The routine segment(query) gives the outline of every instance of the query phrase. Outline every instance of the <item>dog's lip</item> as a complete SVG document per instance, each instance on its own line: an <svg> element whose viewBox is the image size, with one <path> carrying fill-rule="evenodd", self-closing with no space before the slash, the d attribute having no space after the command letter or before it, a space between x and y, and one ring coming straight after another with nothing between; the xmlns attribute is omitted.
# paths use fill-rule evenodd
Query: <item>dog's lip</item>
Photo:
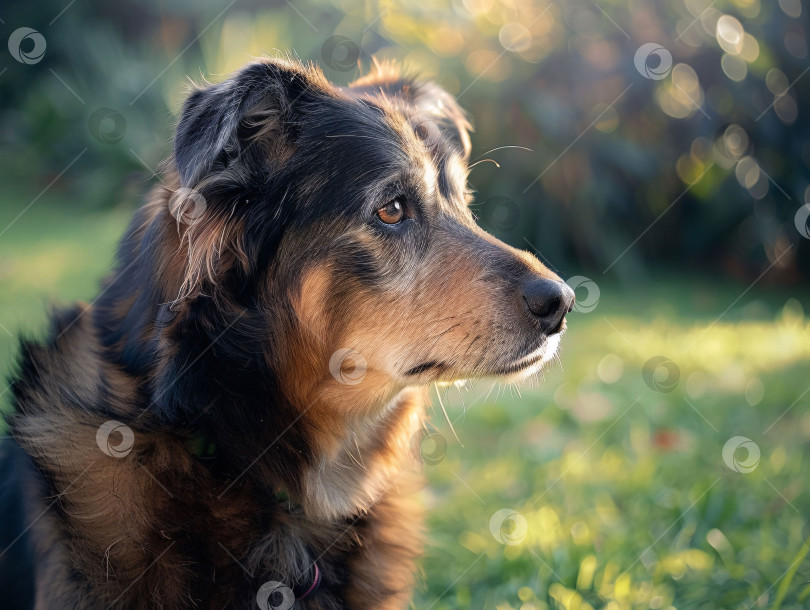
<svg viewBox="0 0 810 610"><path fill-rule="evenodd" d="M549 357L549 349L556 350L556 346L553 347L549 345L551 338L561 336L565 331L566 326L562 324L560 329L553 333L543 336L541 341L529 352L517 358L507 365L500 368L483 373L474 374L462 378L483 377L497 377L514 375L530 369ZM440 375L449 371L450 367L444 362L431 359L409 369L404 374L408 377L418 377L431 373Z"/></svg>
<svg viewBox="0 0 810 610"><path fill-rule="evenodd" d="M544 337L543 341L533 350L527 354L519 358L512 363L498 370L494 371L493 375L511 375L529 369L539 363L546 357L548 346L548 340Z"/></svg>
<svg viewBox="0 0 810 610"><path fill-rule="evenodd" d="M525 357L504 368L494 371L493 374L497 376L506 376L521 372L530 368L543 360L545 356L545 352L543 352L527 360Z"/></svg>
<svg viewBox="0 0 810 610"><path fill-rule="evenodd" d="M550 358L557 349L561 337L565 330L565 325L559 331L548 335L544 335L542 341L531 351L505 367L494 372L493 375L498 376L506 376L520 373L531 369L537 365ZM557 342L554 346L551 344L554 337Z"/></svg>

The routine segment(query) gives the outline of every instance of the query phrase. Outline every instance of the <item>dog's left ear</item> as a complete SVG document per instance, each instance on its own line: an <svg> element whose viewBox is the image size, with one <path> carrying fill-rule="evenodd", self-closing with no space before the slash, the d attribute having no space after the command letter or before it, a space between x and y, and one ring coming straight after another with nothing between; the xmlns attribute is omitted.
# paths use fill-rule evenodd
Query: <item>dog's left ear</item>
<svg viewBox="0 0 810 610"><path fill-rule="evenodd" d="M212 172L225 169L240 161L247 162L259 160L259 149L250 157L243 154L250 149L249 143L259 129L275 146L292 145L290 132L284 127L294 122L292 116L297 103L309 92L325 86L326 82L321 73L315 69L281 60L264 60L247 66L226 81L193 91L184 104L174 139L174 157L183 187L194 187Z"/></svg>
<svg viewBox="0 0 810 610"><path fill-rule="evenodd" d="M316 96L327 94L330 86L318 69L295 62L270 59L249 64L225 81L193 91L184 104L174 139L174 160L181 183L169 201L169 212L178 222L187 250L187 258L179 297L191 297L203 293L211 294L221 286L220 279L228 269L241 269L248 273L254 264L256 254L246 249L244 224L241 220L249 199L243 196L246 188L256 184L267 185L267 179L284 166L295 150L298 126L304 117L302 107Z"/></svg>
<svg viewBox="0 0 810 610"><path fill-rule="evenodd" d="M466 114L454 97L433 81L404 77L396 65L389 63L376 64L371 72L351 83L348 88L360 92L378 93L382 91L386 95L402 99L422 114L436 123L441 129L442 133L452 141L465 160L469 159L471 144L469 134L472 130L472 126Z"/></svg>

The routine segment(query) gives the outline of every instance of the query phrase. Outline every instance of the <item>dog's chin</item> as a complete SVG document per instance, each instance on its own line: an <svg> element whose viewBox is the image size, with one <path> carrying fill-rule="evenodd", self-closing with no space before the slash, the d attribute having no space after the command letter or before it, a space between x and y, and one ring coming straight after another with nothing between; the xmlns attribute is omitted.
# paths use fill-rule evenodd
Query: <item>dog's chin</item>
<svg viewBox="0 0 810 610"><path fill-rule="evenodd" d="M557 352L560 343L561 333L557 333L547 337L537 349L500 370L496 371L489 377L505 383L517 383L541 371Z"/></svg>

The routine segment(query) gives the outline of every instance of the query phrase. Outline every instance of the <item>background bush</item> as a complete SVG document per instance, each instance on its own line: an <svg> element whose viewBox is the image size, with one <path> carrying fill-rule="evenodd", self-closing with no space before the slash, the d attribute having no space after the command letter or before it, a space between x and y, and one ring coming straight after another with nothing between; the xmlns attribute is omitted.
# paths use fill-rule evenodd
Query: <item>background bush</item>
<svg viewBox="0 0 810 610"><path fill-rule="evenodd" d="M6 177L20 182L46 185L87 147L56 188L67 190L66 206L108 206L141 196L141 182L170 151L170 136L188 78L219 80L255 55L289 53L318 62L336 83L347 84L376 58L393 58L438 79L470 112L476 126L471 183L478 188L478 213L495 233L523 247L542 247L544 257L558 265L616 274L625 281L639 281L656 263L753 279L769 268L768 280L794 284L808 277L810 245L794 228L794 213L806 201L810 160L810 124L806 110L810 94L807 49L808 10L797 0L558 1L432 0L425 2L298 1L294 2L84 1L41 0L35 4L16 2L4 8L5 35L23 25L39 30L47 40L47 52L41 62L29 66L6 57L0 84L0 125ZM652 41L671 54L673 67L659 80L645 78L633 63L637 48ZM126 124L121 134L111 119L91 127L92 114L106 107ZM637 243L615 262L619 255L642 234Z"/></svg>

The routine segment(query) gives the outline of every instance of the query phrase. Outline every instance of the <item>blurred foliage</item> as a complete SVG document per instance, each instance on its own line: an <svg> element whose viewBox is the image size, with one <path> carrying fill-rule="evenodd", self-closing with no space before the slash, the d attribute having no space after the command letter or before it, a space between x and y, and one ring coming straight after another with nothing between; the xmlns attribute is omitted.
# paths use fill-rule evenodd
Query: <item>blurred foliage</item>
<svg viewBox="0 0 810 610"><path fill-rule="evenodd" d="M548 261L600 273L608 269L626 281L639 281L660 263L722 272L751 280L768 268L770 280L794 284L810 274L810 242L794 227L794 216L810 194L810 122L806 110L810 94L807 48L808 9L797 0L647 0L450 0L365 2L354 0L213 2L209 0L87 1L40 0L37 4L17 2L4 6L2 31L6 37L19 26L30 26L43 34L48 46L43 60L29 66L6 57L0 69L0 116L5 178L45 187L75 160L53 187L65 193L65 205L93 207L140 199L144 180L169 153L172 129L188 80L219 80L254 56L292 53L319 63L336 83L347 84L375 58L393 58L440 81L469 110L476 126L471 181L478 191L476 209L489 229L520 247L540 248ZM654 53L637 67L637 49L652 41L673 60Z"/></svg>

